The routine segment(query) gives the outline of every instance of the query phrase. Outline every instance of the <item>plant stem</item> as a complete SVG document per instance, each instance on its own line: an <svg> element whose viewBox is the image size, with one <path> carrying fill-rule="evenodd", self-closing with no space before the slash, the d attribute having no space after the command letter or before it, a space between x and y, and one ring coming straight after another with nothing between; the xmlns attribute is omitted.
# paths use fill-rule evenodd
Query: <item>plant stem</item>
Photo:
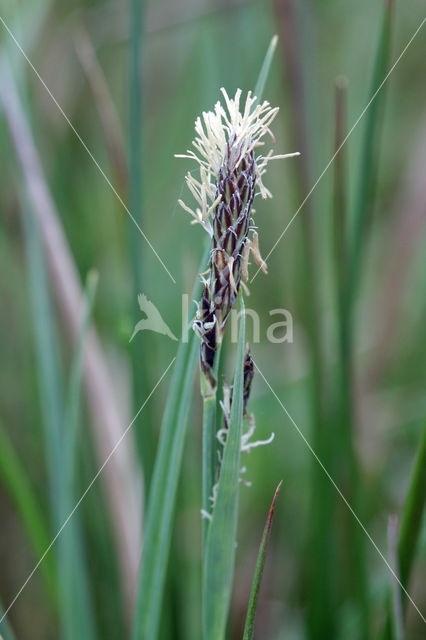
<svg viewBox="0 0 426 640"><path fill-rule="evenodd" d="M356 195L354 225L352 236L350 259L350 280L348 284L350 292L350 302L354 302L357 287L362 266L362 259L364 255L366 234L370 225L375 192L375 187L378 171L378 159L383 118L384 101L386 93L383 89L376 95L377 90L389 69L394 0L385 0L384 5L382 22L375 59L369 98L375 96L367 112L358 174L359 178Z"/></svg>
<svg viewBox="0 0 426 640"><path fill-rule="evenodd" d="M216 434L216 418L217 396L218 384L213 389L201 370L200 379L200 384L203 401L202 449L202 508L204 513L210 513L211 509L211 498L214 485L216 481L217 459ZM220 364L221 350L221 342L217 348L214 365L214 373L217 379ZM207 517L203 517L203 550L205 547L208 530L209 521Z"/></svg>
<svg viewBox="0 0 426 640"><path fill-rule="evenodd" d="M309 16L301 16L306 9L292 0L275 0L281 35L280 40L283 50L283 61L286 69L295 148L302 154L297 165L297 184L300 200L304 200L312 185L312 159L315 155L312 142L316 137L312 134L315 115L315 98L307 83L308 70L310 63L306 47L300 43L308 43L312 53L312 39L307 27ZM320 258L317 239L318 233L314 215L314 206L310 197L305 203L302 219L303 245L304 251L303 280L305 284L303 299L303 312L309 338L309 351L311 355L312 376L310 382L310 399L313 430L313 445L320 458L332 473L330 449L326 444L330 441L328 423L324 414L326 390L323 366L321 313L320 308ZM320 468L314 463L311 470L311 522L308 544L312 547L308 557L310 577L309 618L310 637L324 636L331 640L334 635L334 612L332 592L333 573L330 569L330 559L333 541L329 531L335 497L332 489L324 478Z"/></svg>
<svg viewBox="0 0 426 640"><path fill-rule="evenodd" d="M203 578L203 602L202 606L203 634L204 640L224 640L231 595L234 570L237 524L242 423L243 417L244 360L245 350L245 316L244 303L241 296L241 318L229 424L226 441L223 452L215 502L209 524L207 540L203 560L204 573Z"/></svg>
<svg viewBox="0 0 426 640"><path fill-rule="evenodd" d="M142 229L143 171L142 151L143 147L142 128L143 117L142 86L143 26L143 14L144 4L143 0L130 0L129 80L129 189L128 198L130 212ZM130 263L133 282L131 307L134 326L140 317L140 311L137 301L138 294L143 292L144 283L143 272L143 258L140 233L133 221L129 220L128 224L130 259ZM149 485L152 474L155 447L152 426L152 421L149 416L150 408L146 406L143 429L138 419L134 431L136 435L138 452L142 463L144 478L145 495L148 495ZM133 399L134 409L138 410L139 398L147 395L150 389L143 345L141 341L135 341L131 349L132 367Z"/></svg>
<svg viewBox="0 0 426 640"><path fill-rule="evenodd" d="M405 503L402 513L397 550L399 575L402 585L407 589L416 551L417 544L420 532L423 513L426 501L426 422L423 427ZM391 609L391 601L388 597L388 607L385 625L382 635L382 640L389 640L393 637ZM407 603L406 593L401 593L403 613L405 614Z"/></svg>
<svg viewBox="0 0 426 640"><path fill-rule="evenodd" d="M422 517L426 500L426 423L423 428L420 442L417 453L412 476L401 519L398 552L400 575L401 581L405 587L408 583L416 548L416 546L420 531ZM406 604L406 598L404 598L404 604Z"/></svg>
<svg viewBox="0 0 426 640"><path fill-rule="evenodd" d="M336 86L335 151L339 150L334 165L334 259L338 336L338 359L336 388L337 392L336 399L335 431L336 435L334 456L337 466L335 470L336 478L349 500L359 508L360 486L361 481L353 441L354 426L353 375L353 351L351 318L347 290L348 274L347 207L346 164L342 147L346 131L345 121L346 117L346 82L342 79L337 79ZM343 542L349 550L344 587L358 602L359 615L363 622L363 637L369 637L369 610L366 579L364 542L360 531L354 527L345 509L343 514L346 538Z"/></svg>
<svg viewBox="0 0 426 640"><path fill-rule="evenodd" d="M395 577L391 575L392 585L392 616L393 628L395 636L395 640L404 640L403 610L402 599L401 597L402 593L398 583ZM397 545L399 524L397 516L390 516L388 523L388 551L391 565L397 577L400 579L397 555Z"/></svg>

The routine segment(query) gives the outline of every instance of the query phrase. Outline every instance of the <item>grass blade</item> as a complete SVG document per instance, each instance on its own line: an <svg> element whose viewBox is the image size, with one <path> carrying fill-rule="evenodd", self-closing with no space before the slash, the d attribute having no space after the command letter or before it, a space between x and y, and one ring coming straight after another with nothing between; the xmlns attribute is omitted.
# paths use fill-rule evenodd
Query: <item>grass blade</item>
<svg viewBox="0 0 426 640"><path fill-rule="evenodd" d="M216 498L209 527L205 556L203 595L203 622L204 640L223 640L225 632L233 579L237 525L238 499L238 490L240 470L240 454L243 408L243 367L245 351L245 326L244 303L241 298L241 320L232 401L229 430L224 450Z"/></svg>
<svg viewBox="0 0 426 640"><path fill-rule="evenodd" d="M317 92L311 76L312 62L319 54L317 42L317 29L311 5L293 0L275 0L282 52L282 69L286 71L284 80L289 102L293 143L295 149L300 152L300 162L295 163L296 177L295 183L299 200L303 205L303 214L300 221L302 228L302 284L299 301L308 338L312 381L309 387L310 418L312 426L312 444L327 468L333 472L334 462L328 442L333 441L325 400L328 391L325 384L324 327L321 317L322 280L323 256L318 238L320 233L316 208L321 206L318 193L306 199L315 178L315 161L318 156L317 139L319 104ZM333 540L329 532L336 497L316 464L312 464L310 475L310 491L311 495L310 522L307 533L310 550L306 557L306 566L309 595L307 601L307 638L325 637L332 638L334 631L334 616L336 608L333 595L334 567L330 567L329 559L333 548Z"/></svg>
<svg viewBox="0 0 426 640"><path fill-rule="evenodd" d="M257 97L257 102L261 101L264 89L269 72L272 61L278 41L278 36L274 35L270 43L263 62L258 78L254 91L253 95Z"/></svg>
<svg viewBox="0 0 426 640"><path fill-rule="evenodd" d="M351 290L356 288L362 263L363 251L365 244L365 236L370 221L378 168L379 145L383 110L386 91L383 87L370 105L366 115L366 120L359 167L359 182L355 199L354 226L351 247L351 280L350 284ZM378 87L389 69L394 0L385 0L385 4L382 23L374 65L372 80L369 95L369 100L376 92Z"/></svg>
<svg viewBox="0 0 426 640"><path fill-rule="evenodd" d="M179 346L170 389L163 419L158 450L156 457L146 517L143 553L133 630L132 640L154 640L158 637L160 614L171 538L172 522L181 463L188 413L192 391L192 384L196 367L199 348L199 340L192 331L187 343L181 342ZM192 297L197 300L201 295L201 282L198 281ZM203 272L208 256L206 250L199 272Z"/></svg>
<svg viewBox="0 0 426 640"><path fill-rule="evenodd" d="M36 559L41 556L50 543L49 529L44 515L33 492L29 478L23 465L20 461L2 425L0 425L0 479L11 499L18 513L25 531L31 543ZM53 555L48 555L40 567L52 602L56 604L57 593L56 569Z"/></svg>
<svg viewBox="0 0 426 640"><path fill-rule="evenodd" d="M3 619L4 614L4 610L1 604L0 605L0 640L15 640L15 636L12 631L9 624L8 623L6 618Z"/></svg>
<svg viewBox="0 0 426 640"><path fill-rule="evenodd" d="M45 442L44 443L50 495L50 505L54 529L60 526L61 497L57 488L57 479L62 476L62 467L61 463L62 453L61 426L63 422L64 409L63 394L63 373L60 366L59 357L59 342L48 289L47 277L42 252L41 240L36 226L30 213L24 208L22 217L25 238L28 269L29 286L34 324L39 389Z"/></svg>
<svg viewBox="0 0 426 640"><path fill-rule="evenodd" d="M81 410L81 391L83 371L83 362L98 279L97 273L89 271L84 297L83 317L76 341L76 345L70 368L64 422L64 438L63 471L61 483L63 487L63 509L62 518L65 519L72 510L75 502L76 449L80 414ZM88 637L95 637L93 617L87 568L88 564L79 520L74 516L62 533L58 545L61 575L61 585L63 596L67 603L68 626L71 630L71 637L77 630L72 621L74 607L81 607L80 601L83 600L87 603L83 609L83 614L86 618L79 628L81 633L92 634Z"/></svg>
<svg viewBox="0 0 426 640"><path fill-rule="evenodd" d="M421 524L426 501L426 423L423 428L408 492L401 519L399 540L398 545L398 553L400 573L400 578L403 585L407 587L411 571L421 528ZM403 598L403 602L406 602L406 598Z"/></svg>
<svg viewBox="0 0 426 640"><path fill-rule="evenodd" d="M392 586L392 624L395 640L404 640L403 608L402 605L401 590L397 581L394 576L391 576ZM388 522L388 549L391 565L395 572L396 576L400 579L397 555L397 545L399 524L397 516L390 516Z"/></svg>
<svg viewBox="0 0 426 640"><path fill-rule="evenodd" d="M129 118L128 141L128 204L132 215L140 227L144 227L143 216L144 178L143 155L143 124L144 120L143 107L143 49L145 0L129 0L129 25L130 35L128 53L128 114ZM132 287L131 314L133 326L140 319L140 309L137 302L138 294L144 291L144 254L141 248L141 237L137 226L129 218L128 223L128 233ZM155 438L150 414L151 408L147 405L143 425L141 416L135 424L135 437L144 480L144 490L148 496L155 455ZM132 392L134 411L137 411L140 396L145 397L150 392L149 369L144 365L148 355L142 341L134 341L130 349L132 368Z"/></svg>
<svg viewBox="0 0 426 640"><path fill-rule="evenodd" d="M426 501L426 422L423 428L404 507L402 513L397 550L399 577L403 586L407 589L421 529L422 519ZM394 637L392 629L391 602L389 597L387 614L382 635L382 640L389 640ZM401 596L403 612L404 614L407 604L406 594L402 592Z"/></svg>
<svg viewBox="0 0 426 640"><path fill-rule="evenodd" d="M202 509L204 513L210 513L211 509L211 502L210 500L215 482L217 467L217 450L216 445L217 441L216 437L217 429L217 408L218 400L217 396L218 384L213 391L210 385L206 383L204 374L201 371L200 378L200 383L203 400L203 419L202 432L203 436L202 465ZM220 343L217 348L213 369L217 380L222 351ZM209 519L203 516L203 550L206 546L209 523Z"/></svg>
<svg viewBox="0 0 426 640"><path fill-rule="evenodd" d="M53 313L39 232L31 215L25 209L23 218L28 261L28 272L32 302L40 386L40 393L45 433L44 445L46 450L46 457L51 503L52 525L55 532L59 529L71 510L74 501L70 485L67 481L66 466L65 431L65 409L61 365L58 354L60 353L56 324ZM60 606L62 630L65 638L85 637L89 640L94 637L93 615L87 585L86 566L83 562L81 532L79 526L78 516L75 516L59 538L57 547L60 594ZM79 610L79 616L75 615L75 610Z"/></svg>
<svg viewBox="0 0 426 640"><path fill-rule="evenodd" d="M66 431L65 431L67 442L66 447L67 463L66 467L68 476L68 481L71 489L73 479L73 475L75 464L76 442L81 404L81 391L83 371L83 361L97 286L98 280L98 276L97 272L92 271L88 274L84 297L85 306L80 330L77 337L75 350L71 365L67 392L66 413L65 424L66 422Z"/></svg>
<svg viewBox="0 0 426 640"><path fill-rule="evenodd" d="M250 595L246 619L244 631L243 640L252 640L254 636L254 628L259 594L266 556L268 544L271 532L276 501L282 484L281 480L276 490L267 518L262 537L259 549Z"/></svg>
<svg viewBox="0 0 426 640"><path fill-rule="evenodd" d="M31 206L30 210L43 242L44 254L51 278L51 282L57 308L62 317L64 334L73 344L80 328L79 311L84 303L79 273L63 228L60 216L50 191L16 81L9 62L2 49L0 53L0 98L16 156L22 172L24 186ZM132 438L122 441L118 454L111 458L103 473L103 488L106 499L117 552L121 589L126 610L133 599L137 568L140 555L140 475L137 467ZM87 402L90 413L98 464L103 464L121 435L124 418L98 334L94 329L88 337L84 365L84 382Z"/></svg>

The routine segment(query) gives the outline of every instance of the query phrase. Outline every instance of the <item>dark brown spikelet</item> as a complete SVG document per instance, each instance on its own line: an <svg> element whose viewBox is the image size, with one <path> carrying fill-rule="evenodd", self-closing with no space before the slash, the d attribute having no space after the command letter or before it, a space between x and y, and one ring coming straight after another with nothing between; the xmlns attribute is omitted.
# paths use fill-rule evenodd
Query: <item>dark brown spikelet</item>
<svg viewBox="0 0 426 640"><path fill-rule="evenodd" d="M215 388L216 384L216 380L213 371L214 358L216 349L216 326L214 310L211 309L210 299L208 286L206 284L203 290L202 299L199 308L199 317L195 322L195 327L201 338L200 353L200 361L202 370L204 374L209 382L211 388Z"/></svg>
<svg viewBox="0 0 426 640"><path fill-rule="evenodd" d="M222 197L216 208L213 221L213 246L211 260L212 277L211 282L211 295L214 302L219 331L223 334L226 322L239 290L241 279L241 261L250 226L250 213L254 197L256 180L255 171L255 161L253 152L239 161L232 161L228 142L228 162L221 168L218 183L218 194Z"/></svg>
<svg viewBox="0 0 426 640"><path fill-rule="evenodd" d="M246 354L243 367L243 412L244 416L247 416L247 405L251 390L252 383L254 375L254 363L250 353L250 348L247 343ZM227 405L222 404L222 406L224 417L224 425L225 429L229 429L229 422L233 396L233 386L228 387L224 381L224 389L227 389L229 394L229 401Z"/></svg>
<svg viewBox="0 0 426 640"><path fill-rule="evenodd" d="M214 211L213 224L212 251L210 261L209 280L204 289L196 326L202 342L200 356L202 369L207 376L214 379L212 370L217 343L221 340L230 312L238 294L241 282L243 253L248 237L251 221L250 213L255 193L256 179L255 157L253 151L241 158L242 148L234 148L231 140L227 146L227 158L219 173L217 185L217 195L221 197Z"/></svg>
<svg viewBox="0 0 426 640"><path fill-rule="evenodd" d="M250 348L247 344L247 350L243 370L244 377L243 378L243 407L244 415L248 414L246 410L248 400L250 395L252 382L254 375L254 363L250 353Z"/></svg>

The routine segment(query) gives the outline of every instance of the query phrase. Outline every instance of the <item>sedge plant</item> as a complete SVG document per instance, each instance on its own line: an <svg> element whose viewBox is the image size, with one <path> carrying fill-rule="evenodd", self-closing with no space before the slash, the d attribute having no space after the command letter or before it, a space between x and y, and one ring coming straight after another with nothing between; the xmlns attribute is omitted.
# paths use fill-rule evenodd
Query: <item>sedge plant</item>
<svg viewBox="0 0 426 640"><path fill-rule="evenodd" d="M244 102L239 88L232 99L222 87L224 104L217 102L213 111L205 112L195 122L195 136L192 149L177 157L195 160L199 167L198 175L188 171L185 181L196 203L192 208L180 199L179 204L193 217L193 223L201 224L210 237L210 255L208 269L202 275L202 292L193 326L200 339L200 385L203 401L202 515L204 520L203 535L203 633L205 640L220 640L224 637L231 593L237 528L238 487L245 469L240 466L240 454L272 441L274 434L266 441L251 441L255 428L254 418L246 412L254 371L254 366L249 347L245 345L245 321L241 322L233 386L223 385L223 401L219 404L223 415L223 427L216 431L217 377L221 347L229 316L241 289L246 289L250 256L266 275L267 268L259 249L259 238L253 215L255 197L267 198L272 196L262 180L269 162L299 154L273 155L272 150L265 155L259 151L264 145L264 137L268 134L274 139L269 127L279 111L266 101L260 102L249 91ZM244 304L241 297L241 312L244 317Z"/></svg>
<svg viewBox="0 0 426 640"><path fill-rule="evenodd" d="M201 268L202 274L192 296L199 303L193 325L194 331L187 343L180 343L171 388L166 406L148 501L141 569L133 629L133 640L153 640L158 637L168 555L171 541L171 529L197 350L199 354L201 386L203 402L202 493L201 515L203 519L203 635L206 640L219 640L224 637L231 593L235 551L239 483L242 479L240 460L241 453L272 440L251 442L255 427L254 417L248 415L247 408L254 368L249 349L245 342L244 302L241 296L241 319L233 385L223 384L223 401L218 405L217 391L221 346L230 313L248 277L249 259L253 257L258 266L266 273L266 264L261 257L253 205L255 197L267 198L271 196L262 179L270 161L299 154L276 155L259 153L266 135L273 137L269 127L279 110L260 100L277 40L274 36L267 52L256 86L257 97L249 91L243 103L241 89L231 99L223 88L224 106L218 101L213 110L196 119L194 147L178 157L194 160L198 163L198 176L188 173L185 180L196 204L190 207L180 199L179 204L208 232L208 244ZM221 421L216 418L217 406L223 414Z"/></svg>

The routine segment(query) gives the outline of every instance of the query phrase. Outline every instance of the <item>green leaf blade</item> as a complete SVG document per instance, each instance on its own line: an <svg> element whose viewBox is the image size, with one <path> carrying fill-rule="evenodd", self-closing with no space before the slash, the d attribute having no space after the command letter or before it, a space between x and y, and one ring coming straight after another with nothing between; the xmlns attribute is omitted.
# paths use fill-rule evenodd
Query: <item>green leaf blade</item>
<svg viewBox="0 0 426 640"><path fill-rule="evenodd" d="M2 424L0 424L0 482L9 495L15 507L33 549L36 558L41 557L50 543L49 527L44 514L31 486L31 482L24 465L20 460ZM57 589L56 568L54 556L49 554L41 565L41 569L51 599L55 606L57 605Z"/></svg>
<svg viewBox="0 0 426 640"><path fill-rule="evenodd" d="M276 490L269 510L262 537L257 558L250 595L244 631L243 640L252 640L254 636L254 628L259 594L264 568L269 540L272 528L272 524L276 502L282 484L281 480Z"/></svg>
<svg viewBox="0 0 426 640"><path fill-rule="evenodd" d="M240 474L240 453L243 412L243 369L245 350L245 326L244 303L241 299L241 320L233 392L233 396L228 435L224 449L220 475L218 483L216 499L209 527L205 556L203 595L203 627L205 640L222 640L224 636L231 594L234 567L237 524L239 474Z"/></svg>
<svg viewBox="0 0 426 640"><path fill-rule="evenodd" d="M352 237L350 258L351 278L350 282L351 290L356 288L360 274L366 236L371 219L379 161L380 143L380 138L383 122L383 113L386 91L383 83L390 66L391 41L394 13L394 3L386 0L383 15L382 23L375 58L369 97L369 106L366 112L364 134L361 150L360 162L358 176L359 180L355 197L354 225Z"/></svg>
<svg viewBox="0 0 426 640"><path fill-rule="evenodd" d="M269 74L270 68L275 51L278 41L278 36L274 35L270 43L263 62L254 91L254 94L257 98L257 102L261 101L265 85Z"/></svg>
<svg viewBox="0 0 426 640"><path fill-rule="evenodd" d="M145 525L144 542L137 600L132 635L133 640L154 640L158 637L161 607L171 540L172 524L178 481L181 465L187 420L191 398L193 380L197 363L199 344L194 332L191 332L188 343L180 342L163 420L158 451L156 456ZM201 282L197 282L192 298L197 299L201 296ZM202 273L209 252L205 252L200 269Z"/></svg>
<svg viewBox="0 0 426 640"><path fill-rule="evenodd" d="M0 603L0 640L15 640L15 636L9 624L5 615L4 610Z"/></svg>

